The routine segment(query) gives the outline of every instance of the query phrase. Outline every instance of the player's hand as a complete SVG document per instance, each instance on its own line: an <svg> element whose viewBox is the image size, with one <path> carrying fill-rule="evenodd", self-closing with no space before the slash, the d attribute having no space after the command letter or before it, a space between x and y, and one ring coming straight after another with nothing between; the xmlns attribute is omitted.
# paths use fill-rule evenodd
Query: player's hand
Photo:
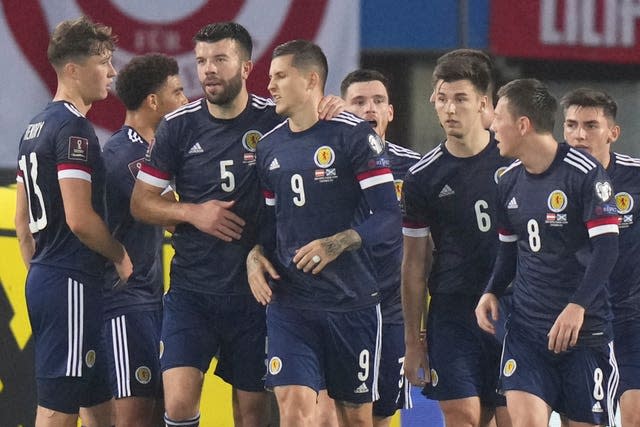
<svg viewBox="0 0 640 427"><path fill-rule="evenodd" d="M582 306L574 303L569 303L558 316L548 334L548 349L556 353L563 352L577 344L579 333L583 323L585 310Z"/></svg>
<svg viewBox="0 0 640 427"><path fill-rule="evenodd" d="M499 318L499 305L497 297L491 293L484 293L481 297L475 309L475 313L478 325L482 330L495 335L495 328L494 324Z"/></svg>
<svg viewBox="0 0 640 427"><path fill-rule="evenodd" d="M404 360L404 370L406 378L412 385L416 386L423 387L430 382L430 374L427 356L426 338L422 338L418 341L411 344L406 344Z"/></svg>
<svg viewBox="0 0 640 427"><path fill-rule="evenodd" d="M324 267L337 258L339 254L329 252L325 249L328 243L329 238L318 239L311 242L302 247L297 250L293 260L299 270L302 270L306 273L319 274L324 268Z"/></svg>
<svg viewBox="0 0 640 427"><path fill-rule="evenodd" d="M240 239L245 223L243 219L230 210L236 201L228 201L210 200L200 204L195 204L190 206L189 215L189 222L201 231L227 242Z"/></svg>
<svg viewBox="0 0 640 427"><path fill-rule="evenodd" d="M123 247L124 254L121 260L113 263L120 279L119 282L124 285L133 273L133 266L129 256L127 252Z"/></svg>
<svg viewBox="0 0 640 427"><path fill-rule="evenodd" d="M318 106L318 115L319 119L324 120L328 120L335 117L339 114L345 110L345 103L343 99L337 96L333 95L327 95L322 98Z"/></svg>
<svg viewBox="0 0 640 427"><path fill-rule="evenodd" d="M271 263L264 255L260 246L256 245L249 253L246 261L248 281L252 292L255 298L260 304L265 305L271 302L272 291L266 279L267 274L273 279L277 280L281 278Z"/></svg>

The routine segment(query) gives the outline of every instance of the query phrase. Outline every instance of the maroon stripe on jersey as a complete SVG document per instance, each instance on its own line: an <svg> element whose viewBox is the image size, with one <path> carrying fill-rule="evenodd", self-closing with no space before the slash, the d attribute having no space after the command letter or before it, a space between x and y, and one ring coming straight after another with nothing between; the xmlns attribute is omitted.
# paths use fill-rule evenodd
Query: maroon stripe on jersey
<svg viewBox="0 0 640 427"><path fill-rule="evenodd" d="M143 172L148 174L156 178L164 180L170 180L172 176L168 173L159 170L154 168L151 166L145 163L143 163L140 170Z"/></svg>
<svg viewBox="0 0 640 427"><path fill-rule="evenodd" d="M380 169L368 170L357 175L356 177L358 181L361 181L365 179L369 178L386 174L391 174L391 170L388 168L382 168Z"/></svg>
<svg viewBox="0 0 640 427"><path fill-rule="evenodd" d="M18 169L17 172L17 176L23 178L23 174L22 170Z"/></svg>
<svg viewBox="0 0 640 427"><path fill-rule="evenodd" d="M505 236L512 236L514 233L509 230L505 228L499 228L498 230L498 234Z"/></svg>
<svg viewBox="0 0 640 427"><path fill-rule="evenodd" d="M264 197L269 199L273 199L275 196L275 194L273 192L266 190L263 189L262 192Z"/></svg>
<svg viewBox="0 0 640 427"><path fill-rule="evenodd" d="M427 224L403 220L402 225L403 227L408 228L417 229L426 228L427 226Z"/></svg>
<svg viewBox="0 0 640 427"><path fill-rule="evenodd" d="M92 169L91 167L87 165L83 165L75 163L61 163L57 165L57 170L58 172L68 170L79 170L87 173L90 174L92 173Z"/></svg>
<svg viewBox="0 0 640 427"><path fill-rule="evenodd" d="M598 226L605 225L618 224L618 216L609 216L607 217L599 218L590 220L586 222L586 225L588 229L593 228Z"/></svg>

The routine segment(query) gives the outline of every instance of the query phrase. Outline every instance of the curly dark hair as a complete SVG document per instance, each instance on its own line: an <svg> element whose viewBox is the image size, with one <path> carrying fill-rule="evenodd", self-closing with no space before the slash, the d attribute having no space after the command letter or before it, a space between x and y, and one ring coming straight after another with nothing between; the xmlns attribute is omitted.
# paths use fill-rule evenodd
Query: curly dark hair
<svg viewBox="0 0 640 427"><path fill-rule="evenodd" d="M164 85L168 77L179 74L179 66L175 59L163 54L153 53L133 58L129 63L127 63L119 73L116 82L116 90L117 94L127 109L131 111L139 108L144 100L148 95L156 92Z"/></svg>

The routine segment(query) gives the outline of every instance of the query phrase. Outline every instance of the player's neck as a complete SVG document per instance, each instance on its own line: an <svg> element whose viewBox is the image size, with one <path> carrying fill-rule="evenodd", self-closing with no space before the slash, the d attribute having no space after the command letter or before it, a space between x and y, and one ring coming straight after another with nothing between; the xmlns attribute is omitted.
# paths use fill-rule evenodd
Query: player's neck
<svg viewBox="0 0 640 427"><path fill-rule="evenodd" d="M453 156L462 158L475 156L485 149L490 140L490 133L485 129L480 127L461 137L457 137L449 135L445 141L445 145L447 149Z"/></svg>
<svg viewBox="0 0 640 427"><path fill-rule="evenodd" d="M55 96L53 97L53 101L65 101L73 104L80 113L86 116L92 105L91 102L85 102L80 94L76 91L64 84L59 82Z"/></svg>
<svg viewBox="0 0 640 427"><path fill-rule="evenodd" d="M523 149L519 156L519 158L527 171L532 174L540 174L546 171L551 165L555 159L559 145L552 134L536 135L531 136L528 140L524 140L520 142Z"/></svg>
<svg viewBox="0 0 640 427"><path fill-rule="evenodd" d="M220 119L233 119L240 115L244 111L247 106L249 98L249 94L244 87L235 98L226 104L213 104L207 100L206 102L210 113L214 117Z"/></svg>
<svg viewBox="0 0 640 427"><path fill-rule="evenodd" d="M137 111L127 111L124 125L128 126L134 129L143 139L149 143L151 143L155 134L155 128L157 127L158 123L143 111L135 110Z"/></svg>
<svg viewBox="0 0 640 427"><path fill-rule="evenodd" d="M289 128L294 132L301 132L310 128L319 121L318 114L318 106L322 95L318 96L314 96L312 95L306 102L302 104L294 111L289 116Z"/></svg>

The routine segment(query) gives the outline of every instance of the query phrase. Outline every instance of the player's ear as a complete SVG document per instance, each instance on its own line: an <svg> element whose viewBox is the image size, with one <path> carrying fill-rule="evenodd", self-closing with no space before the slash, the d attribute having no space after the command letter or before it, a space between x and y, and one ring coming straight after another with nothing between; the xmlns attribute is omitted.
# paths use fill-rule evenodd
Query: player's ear
<svg viewBox="0 0 640 427"><path fill-rule="evenodd" d="M318 73L314 70L310 70L307 76L308 83L307 86L307 90L311 90L315 88L319 85L320 81L320 77Z"/></svg>
<svg viewBox="0 0 640 427"><path fill-rule="evenodd" d="M388 104L388 122L392 122L394 117L394 109L392 104Z"/></svg>
<svg viewBox="0 0 640 427"><path fill-rule="evenodd" d="M613 126L609 128L609 131L607 141L610 144L614 142L619 138L621 131L621 129L619 125L615 124Z"/></svg>
<svg viewBox="0 0 640 427"><path fill-rule="evenodd" d="M144 101L152 110L157 111L158 107L158 99L156 94L152 93L147 96Z"/></svg>
<svg viewBox="0 0 640 427"><path fill-rule="evenodd" d="M252 61L251 60L247 60L242 62L242 77L246 80L250 74L253 69L254 65Z"/></svg>
<svg viewBox="0 0 640 427"><path fill-rule="evenodd" d="M517 122L518 130L521 136L532 130L532 126L531 122L529 118L525 116L520 116L517 120Z"/></svg>

